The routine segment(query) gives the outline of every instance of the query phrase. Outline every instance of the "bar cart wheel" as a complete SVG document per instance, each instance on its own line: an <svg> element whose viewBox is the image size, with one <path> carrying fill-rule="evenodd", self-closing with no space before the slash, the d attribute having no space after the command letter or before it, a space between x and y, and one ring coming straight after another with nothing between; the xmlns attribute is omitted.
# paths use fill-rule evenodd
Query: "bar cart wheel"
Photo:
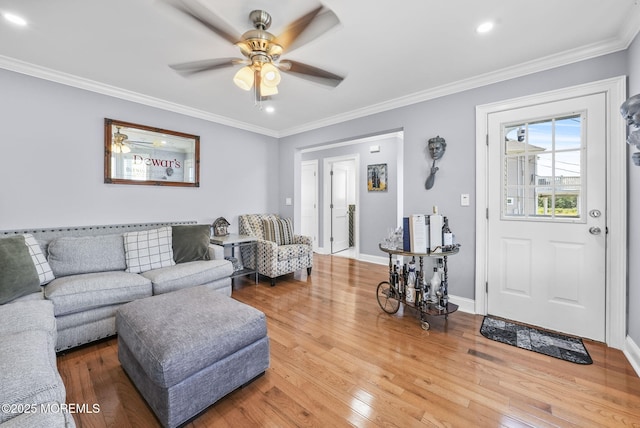
<svg viewBox="0 0 640 428"><path fill-rule="evenodd" d="M426 331L428 331L430 328L430 324L426 321L422 320L424 321L421 321L421 328Z"/></svg>
<svg viewBox="0 0 640 428"><path fill-rule="evenodd" d="M389 314L395 314L399 310L400 304L400 297L396 289L387 281L383 281L378 284L377 289L377 300L381 309L385 312Z"/></svg>

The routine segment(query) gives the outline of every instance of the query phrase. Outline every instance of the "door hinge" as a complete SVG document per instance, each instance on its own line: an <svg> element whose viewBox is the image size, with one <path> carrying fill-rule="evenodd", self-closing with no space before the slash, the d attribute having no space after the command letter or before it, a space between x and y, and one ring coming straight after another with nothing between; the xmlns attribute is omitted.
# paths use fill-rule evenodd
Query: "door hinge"
<svg viewBox="0 0 640 428"><path fill-rule="evenodd" d="M334 175L333 174L333 170L330 171L330 176Z"/></svg>
<svg viewBox="0 0 640 428"><path fill-rule="evenodd" d="M489 143L489 136L490 135L486 134L486 144L488 147Z"/></svg>
<svg viewBox="0 0 640 428"><path fill-rule="evenodd" d="M330 242L333 242L334 240L334 238L332 237L330 237Z"/></svg>
<svg viewBox="0 0 640 428"><path fill-rule="evenodd" d="M488 293L488 281L486 281L485 284L485 293L489 294Z"/></svg>
<svg viewBox="0 0 640 428"><path fill-rule="evenodd" d="M330 204L330 209L333 209L334 207L334 205L332 204Z"/></svg>
<svg viewBox="0 0 640 428"><path fill-rule="evenodd" d="M489 210L490 209L486 208L486 218L488 221L489 217Z"/></svg>

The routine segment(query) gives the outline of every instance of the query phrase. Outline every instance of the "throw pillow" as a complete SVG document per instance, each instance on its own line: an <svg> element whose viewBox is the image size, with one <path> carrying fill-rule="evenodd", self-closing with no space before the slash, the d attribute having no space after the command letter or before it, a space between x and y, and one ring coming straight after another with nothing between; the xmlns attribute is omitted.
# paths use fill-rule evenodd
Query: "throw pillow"
<svg viewBox="0 0 640 428"><path fill-rule="evenodd" d="M265 234L265 239L274 242L278 245L289 245L293 243L293 226L292 219L288 218L284 219L280 218L270 218L266 219L263 219L263 226Z"/></svg>
<svg viewBox="0 0 640 428"><path fill-rule="evenodd" d="M55 277L49 264L43 253L40 246L32 234L23 234L27 246L34 265L38 274L40 281L40 285L45 285L54 279Z"/></svg>
<svg viewBox="0 0 640 428"><path fill-rule="evenodd" d="M172 226L172 238L173 258L176 263L182 263L199 260L210 260L209 252L209 248L211 229L210 225L187 225L183 226Z"/></svg>
<svg viewBox="0 0 640 428"><path fill-rule="evenodd" d="M40 291L40 280L26 244L24 236L19 235L6 238L0 239L0 304L4 304L22 296Z"/></svg>
<svg viewBox="0 0 640 428"><path fill-rule="evenodd" d="M85 273L116 271L121 271L126 269L125 255L123 243L123 238L121 234L106 235L75 237L62 237L54 239L48 246L48 260L55 276L59 277Z"/></svg>
<svg viewBox="0 0 640 428"><path fill-rule="evenodd" d="M125 255L127 268L125 270L126 272L139 273L159 268L175 265L173 257L172 242L172 226L167 226L162 228L143 231L124 233L124 239Z"/></svg>

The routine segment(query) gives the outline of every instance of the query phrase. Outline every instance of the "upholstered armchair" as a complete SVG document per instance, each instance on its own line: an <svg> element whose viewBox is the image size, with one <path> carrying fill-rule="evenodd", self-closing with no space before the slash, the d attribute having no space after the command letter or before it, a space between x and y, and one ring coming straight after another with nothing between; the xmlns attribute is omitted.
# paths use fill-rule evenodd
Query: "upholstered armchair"
<svg viewBox="0 0 640 428"><path fill-rule="evenodd" d="M273 214L249 214L239 216L239 230L240 234L253 236L257 238L257 254L253 253L253 247L246 246L241 249L242 260L244 265L251 268L255 268L256 262L259 274L269 277L271 282L271 286L275 285L276 277L305 268L310 276L313 263L313 257L312 238L293 234L293 225L291 219L283 219Z"/></svg>

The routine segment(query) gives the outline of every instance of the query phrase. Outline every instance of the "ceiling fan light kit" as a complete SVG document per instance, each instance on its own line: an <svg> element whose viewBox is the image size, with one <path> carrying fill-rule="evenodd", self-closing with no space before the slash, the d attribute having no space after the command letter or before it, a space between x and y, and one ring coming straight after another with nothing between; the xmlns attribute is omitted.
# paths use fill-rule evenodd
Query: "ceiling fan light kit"
<svg viewBox="0 0 640 428"><path fill-rule="evenodd" d="M183 74L189 75L241 64L245 65L234 76L233 81L238 87L246 91L254 89L255 105L262 109L262 100L278 93L278 86L281 81L281 71L335 88L345 77L305 64L288 60L280 62L280 57L284 51L293 44L317 17L322 23L321 29L316 28L313 35L306 34L303 44L322 34L339 23L337 16L330 10L320 14L324 7L319 6L288 25L279 38L267 31L271 24L271 16L265 10L254 10L250 12L249 18L255 28L245 32L239 39L213 22L210 10L206 14L190 6L191 0L174 0L173 7L199 22L218 35L235 44L246 59L224 58L171 65L170 67Z"/></svg>
<svg viewBox="0 0 640 428"><path fill-rule="evenodd" d="M120 133L120 127L117 127L117 131L113 136L113 140L112 149L114 153L129 153L131 150L129 146L125 143L128 139L128 135Z"/></svg>

